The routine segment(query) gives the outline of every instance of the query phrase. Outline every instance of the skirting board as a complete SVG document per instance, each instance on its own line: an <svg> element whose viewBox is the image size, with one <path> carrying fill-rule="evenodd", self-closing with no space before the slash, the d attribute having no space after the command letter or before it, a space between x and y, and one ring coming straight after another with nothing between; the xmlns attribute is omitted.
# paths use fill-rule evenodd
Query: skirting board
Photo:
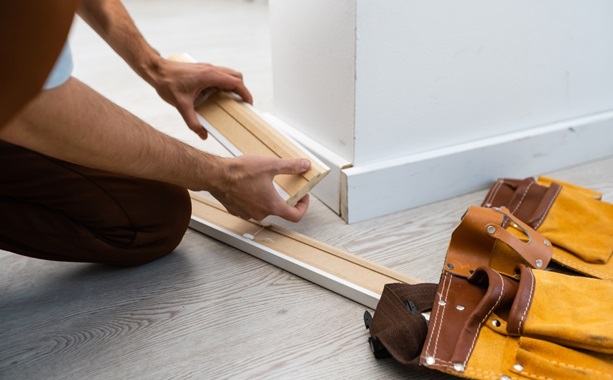
<svg viewBox="0 0 613 380"><path fill-rule="evenodd" d="M524 131L485 139L418 154L366 164L335 163L334 159L325 161L331 169L329 181L338 179L338 198L329 194L322 198L315 190L316 195L333 210L340 214L347 223L355 223L488 188L497 177L513 177L520 178L545 174L552 171L613 155L613 112L604 112L598 114L528 129ZM313 154L321 158L337 156L318 143L304 144ZM292 128L277 118L266 116L277 127L284 125L291 135ZM322 183L322 189L329 193L335 185Z"/></svg>
<svg viewBox="0 0 613 380"><path fill-rule="evenodd" d="M375 309L385 284L401 282L408 283L419 283L420 281L381 265L369 261L290 230L274 225L263 227L257 223L241 219L230 214L217 202L196 193L192 193L192 216L190 227L267 262L370 308Z"/></svg>
<svg viewBox="0 0 613 380"><path fill-rule="evenodd" d="M503 177L521 178L540 175L555 170L613 155L613 112L606 112L518 132L397 159L353 167L342 170L341 187L347 193L341 196L341 215L349 223L357 222L488 188L496 178Z"/></svg>
<svg viewBox="0 0 613 380"><path fill-rule="evenodd" d="M351 163L324 147L316 141L290 126L274 115L268 113L261 115L265 120L283 133L293 138L326 165L330 170L329 174L315 187L310 191L320 200L336 213L341 215L341 187L341 171L351 167Z"/></svg>

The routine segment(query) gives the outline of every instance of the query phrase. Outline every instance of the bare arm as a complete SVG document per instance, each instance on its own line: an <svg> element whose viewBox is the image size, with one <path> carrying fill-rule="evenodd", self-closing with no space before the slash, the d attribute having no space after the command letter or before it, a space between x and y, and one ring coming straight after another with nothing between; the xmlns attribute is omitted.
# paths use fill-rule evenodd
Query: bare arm
<svg viewBox="0 0 613 380"><path fill-rule="evenodd" d="M154 129L138 118L105 98L76 79L71 78L67 83L51 90L43 91L10 123L0 128L0 139L67 161L90 167L132 176L157 180L174 184L194 190L208 190L232 213L245 218L261 219L271 214L280 216L291 221L298 221L306 211L309 202L307 197L295 207L288 206L273 187L272 180L276 174L295 174L303 172L309 168L309 160L283 160L253 156L228 159L214 156L198 150L180 142Z"/></svg>
<svg viewBox="0 0 613 380"><path fill-rule="evenodd" d="M252 96L244 84L241 74L228 68L202 63L186 63L169 61L161 57L159 53L148 44L119 0L83 0L78 11L79 15L129 64L131 68L156 89L159 95L166 101L176 107L184 119L187 125L203 139L207 138L207 132L197 119L194 109L194 103L202 91L208 88L215 87L236 92L247 102L252 103Z"/></svg>

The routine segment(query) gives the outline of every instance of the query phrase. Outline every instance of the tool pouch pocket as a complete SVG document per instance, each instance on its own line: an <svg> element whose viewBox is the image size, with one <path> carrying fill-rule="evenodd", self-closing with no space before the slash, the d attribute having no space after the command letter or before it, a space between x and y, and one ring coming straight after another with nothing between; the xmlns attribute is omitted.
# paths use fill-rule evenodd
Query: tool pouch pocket
<svg viewBox="0 0 613 380"><path fill-rule="evenodd" d="M600 200L600 193L571 184L542 177L538 179L528 178L523 180L509 179L499 179L491 188L483 203L487 207L506 207L515 215L550 241L560 253L562 264L583 273L602 278L610 278L613 274L613 265L607 265L613 253L613 205ZM558 261L554 253L553 261ZM569 259L569 253L575 259ZM594 271L588 269L593 267Z"/></svg>
<svg viewBox="0 0 613 380"><path fill-rule="evenodd" d="M611 281L569 275L532 269L519 264L518 271L521 279L510 278L486 267L477 268L469 278L454 276L448 272L443 274L433 309L428 333L420 359L422 365L460 377L483 379L526 378L572 379L577 378L601 378L593 375L613 373L613 322L610 317L613 311L610 303L601 298L613 291ZM584 296L591 289L591 295Z"/></svg>
<svg viewBox="0 0 613 380"><path fill-rule="evenodd" d="M570 347L613 355L613 304L610 299L613 294L613 281L609 281L585 277L573 276L547 271L535 271L520 265L521 278L517 292L507 320L507 332L511 335L525 336L548 341Z"/></svg>

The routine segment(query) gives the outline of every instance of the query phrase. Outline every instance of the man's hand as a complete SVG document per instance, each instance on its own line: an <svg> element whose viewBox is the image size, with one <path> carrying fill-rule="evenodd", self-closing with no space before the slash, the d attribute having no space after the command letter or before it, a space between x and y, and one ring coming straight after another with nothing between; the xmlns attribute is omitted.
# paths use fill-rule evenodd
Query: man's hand
<svg viewBox="0 0 613 380"><path fill-rule="evenodd" d="M252 103L252 96L243 82L242 74L231 69L204 63L189 63L172 61L161 58L149 71L147 78L148 82L154 87L162 99L176 107L190 129L196 133L201 139L207 139L207 131L197 119L194 106L198 99L205 91L216 88L236 92L245 102Z"/></svg>
<svg viewBox="0 0 613 380"><path fill-rule="evenodd" d="M78 13L130 66L135 72L155 88L159 95L166 101L176 107L189 127L203 139L207 138L207 132L197 119L194 109L194 104L202 92L210 88L219 88L235 92L247 102L252 103L251 95L245 86L241 74L231 69L202 63L181 63L163 59L160 55L143 37L120 0L88 0L81 2Z"/></svg>
<svg viewBox="0 0 613 380"><path fill-rule="evenodd" d="M259 156L239 156L241 157L227 159L226 163L228 170L224 180L215 185L215 189L209 190L212 195L223 204L230 213L245 219L261 220L270 215L276 215L293 222L299 221L307 211L309 200L308 194L293 207L289 206L278 193L273 184L274 176L281 174L300 174L310 169L310 161L306 159L282 159Z"/></svg>
<svg viewBox="0 0 613 380"><path fill-rule="evenodd" d="M94 168L120 174L170 183L196 191L208 191L220 201L233 215L260 220L269 215L276 215L293 222L300 220L308 208L309 199L306 195L296 206L290 207L278 193L273 184L274 176L281 174L300 174L310 169L310 161L306 159L283 159L259 156L243 156L235 158L222 158L199 150L158 131L127 111L111 102L75 78L71 78L65 84L41 93L13 120L0 130L0 139L59 159Z"/></svg>

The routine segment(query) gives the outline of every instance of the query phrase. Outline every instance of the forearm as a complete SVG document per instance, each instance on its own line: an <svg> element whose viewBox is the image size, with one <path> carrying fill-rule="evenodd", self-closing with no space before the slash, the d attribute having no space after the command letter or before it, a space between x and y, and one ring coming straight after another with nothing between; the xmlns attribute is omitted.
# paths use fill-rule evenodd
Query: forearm
<svg viewBox="0 0 613 380"><path fill-rule="evenodd" d="M236 92L243 99L248 103L252 103L252 97L244 83L240 73L228 68L201 63L193 63L175 62L162 58L156 50L150 46L141 34L125 8L119 0L82 0L78 13L132 68L136 72L156 90L162 99L177 108L188 126L204 140L207 136L207 132L196 117L194 110L194 103L202 92L210 88L217 88Z"/></svg>
<svg viewBox="0 0 613 380"><path fill-rule="evenodd" d="M123 4L118 0L82 0L77 13L84 20L122 57L135 72L151 84L153 74L157 71L162 60L159 53L147 42L138 29Z"/></svg>
<svg viewBox="0 0 613 380"><path fill-rule="evenodd" d="M126 175L157 180L174 184L194 190L212 190L223 184L228 161L200 151L178 141L156 130L125 110L109 101L76 79L71 79L65 84L52 90L44 91L34 100L14 122L0 129L0 138L4 140L42 153L57 158L86 166Z"/></svg>

